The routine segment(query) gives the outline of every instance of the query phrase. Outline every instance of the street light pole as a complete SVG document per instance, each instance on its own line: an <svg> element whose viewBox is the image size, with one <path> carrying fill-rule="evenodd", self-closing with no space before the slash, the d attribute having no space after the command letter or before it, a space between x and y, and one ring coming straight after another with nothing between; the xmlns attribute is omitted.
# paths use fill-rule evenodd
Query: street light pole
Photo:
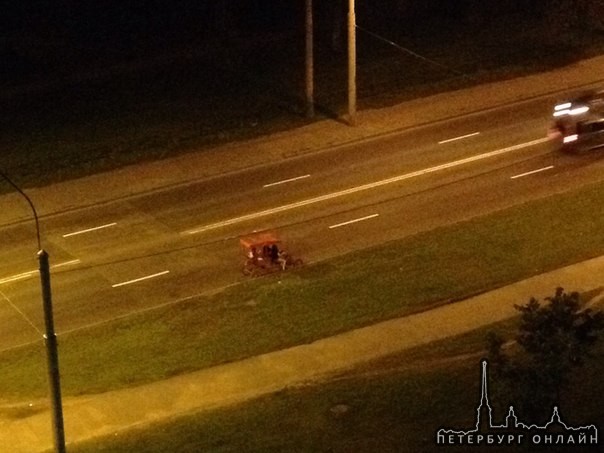
<svg viewBox="0 0 604 453"><path fill-rule="evenodd" d="M42 293L45 324L45 333L44 337L47 351L48 372L51 397L52 419L52 423L54 435L55 449L56 453L65 453L65 439L63 419L58 352L58 346L54 326L52 302L50 278L49 256L45 250L40 249L38 253L39 265Z"/></svg>
<svg viewBox="0 0 604 453"><path fill-rule="evenodd" d="M314 118L314 62L313 49L314 45L313 30L313 4L312 0L306 0L305 11L305 60L306 112L307 118Z"/></svg>
<svg viewBox="0 0 604 453"><path fill-rule="evenodd" d="M357 96L356 89L356 29L355 6L355 0L349 0L348 21L348 101L349 123L352 126L356 125L356 100Z"/></svg>
<svg viewBox="0 0 604 453"><path fill-rule="evenodd" d="M65 440L62 405L57 341L54 326L51 291L49 257L47 252L41 248L41 243L39 223L37 212L30 198L9 178L4 173L0 172L0 176L2 177L26 199L33 213L35 221L38 250L39 269L40 273L44 315L46 332L44 336L47 353L48 372L51 398L52 420L53 433L56 453L65 453Z"/></svg>

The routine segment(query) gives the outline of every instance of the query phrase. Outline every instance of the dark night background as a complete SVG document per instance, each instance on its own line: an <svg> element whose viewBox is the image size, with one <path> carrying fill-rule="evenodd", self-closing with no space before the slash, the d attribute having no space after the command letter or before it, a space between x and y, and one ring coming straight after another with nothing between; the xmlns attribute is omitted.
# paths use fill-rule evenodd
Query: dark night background
<svg viewBox="0 0 604 453"><path fill-rule="evenodd" d="M88 1L66 0L53 2L40 0L36 1L12 2L5 7L1 17L3 34L0 47L3 63L3 84L19 84L29 79L48 76L48 71L63 73L78 68L95 65L101 62L114 63L152 56L211 43L225 47L228 39L266 35L270 33L285 33L298 27L301 9L297 2L251 1L216 2L202 1Z"/></svg>
<svg viewBox="0 0 604 453"><path fill-rule="evenodd" d="M0 116L0 167L26 185L76 177L129 164L295 127L309 121L304 116L304 0L136 1L28 0L4 3L0 17L0 98L4 104ZM357 83L360 108L382 107L437 92L542 70L600 53L603 49L604 3L594 0L382 0L357 0ZM347 91L346 19L348 0L314 0L315 40L315 101L319 118L340 116L345 110Z"/></svg>
<svg viewBox="0 0 604 453"><path fill-rule="evenodd" d="M152 0L130 1L26 0L17 2L5 2L0 20L0 55L2 59L2 85L21 84L36 77L48 76L48 71L61 73L89 65L130 60L182 49L207 45L223 47L235 45L234 39L250 39L277 34L303 33L304 0L276 1L272 0L170 1ZM475 26L480 21L485 26L520 13L530 27L530 21L546 18L550 20L558 13L562 22L573 22L584 8L586 17L598 18L588 12L588 4L597 2L575 1L559 1L537 2L529 0L357 0L358 24L373 30L395 32L398 38L406 34L412 36L420 29L427 29L437 38L445 37L443 28ZM345 27L346 0L315 1L314 6L318 28L326 34L331 33L338 22ZM573 11L570 15L565 9Z"/></svg>

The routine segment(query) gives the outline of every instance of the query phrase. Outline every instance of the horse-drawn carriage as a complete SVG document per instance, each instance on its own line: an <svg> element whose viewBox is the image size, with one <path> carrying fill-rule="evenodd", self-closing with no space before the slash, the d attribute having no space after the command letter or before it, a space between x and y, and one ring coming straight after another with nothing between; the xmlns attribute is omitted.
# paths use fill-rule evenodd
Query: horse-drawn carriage
<svg viewBox="0 0 604 453"><path fill-rule="evenodd" d="M274 232L261 232L240 238L240 244L245 257L243 268L244 275L254 276L258 276L270 273L284 271L288 268L302 265L302 260L298 258L294 259L285 248L283 243Z"/></svg>

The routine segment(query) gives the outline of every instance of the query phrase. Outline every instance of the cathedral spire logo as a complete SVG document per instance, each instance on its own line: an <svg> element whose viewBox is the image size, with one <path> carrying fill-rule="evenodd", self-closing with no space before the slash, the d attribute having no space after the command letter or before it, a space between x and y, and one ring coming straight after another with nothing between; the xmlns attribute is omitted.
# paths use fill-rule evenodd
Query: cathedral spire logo
<svg viewBox="0 0 604 453"><path fill-rule="evenodd" d="M594 424L576 427L566 424L561 417L558 407L553 407L551 417L544 425L530 424L519 420L512 405L508 409L507 415L502 424L497 424L493 418L493 410L489 399L488 376L488 362L483 359L481 377L481 394L479 403L476 409L476 416L474 428L466 430L460 429L440 428L436 434L436 441L438 445L521 445L526 443L534 445L598 445L598 433L597 428Z"/></svg>

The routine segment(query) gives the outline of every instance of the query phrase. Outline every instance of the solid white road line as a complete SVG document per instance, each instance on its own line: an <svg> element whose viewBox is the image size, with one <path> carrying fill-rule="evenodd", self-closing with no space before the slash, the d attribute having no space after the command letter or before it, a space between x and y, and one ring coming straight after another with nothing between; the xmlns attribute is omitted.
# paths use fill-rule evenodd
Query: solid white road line
<svg viewBox="0 0 604 453"><path fill-rule="evenodd" d="M427 174L436 172L477 161L500 155L549 141L549 137L545 137L528 142L504 148L435 166L390 178L328 194L277 207L256 212L242 216L188 230L179 234L188 235L195 234L218 228L235 224L286 211L308 205L375 188L398 182Z"/></svg>
<svg viewBox="0 0 604 453"><path fill-rule="evenodd" d="M380 215L376 213L376 214L369 215L364 217L355 219L337 224L329 226L329 229L332 229L340 227L359 222L373 218L377 217Z"/></svg>
<svg viewBox="0 0 604 453"><path fill-rule="evenodd" d="M306 174L306 175L296 177L283 180L263 185L263 188L265 188L283 184L303 179L307 178L311 176L310 174Z"/></svg>
<svg viewBox="0 0 604 453"><path fill-rule="evenodd" d="M26 272L22 273L0 279L0 284L3 284L24 279L28 278L38 273L39 269ZM81 261L77 259L69 261L50 266L50 270L56 268L79 263Z"/></svg>
<svg viewBox="0 0 604 453"><path fill-rule="evenodd" d="M510 177L510 179L515 179L530 175L544 171L546 171L554 168L553 164L549 166L541 168L531 171L516 175Z"/></svg>
<svg viewBox="0 0 604 453"><path fill-rule="evenodd" d="M103 225L82 230L62 235L63 239L64 238L77 235L94 231L106 228L117 225L117 222L107 224Z"/></svg>
<svg viewBox="0 0 604 453"><path fill-rule="evenodd" d="M112 285L113 288L127 285L157 277L163 275L164 275L170 272L171 271L167 270L155 274L149 275L135 279L128 281L115 284Z"/></svg>
<svg viewBox="0 0 604 453"><path fill-rule="evenodd" d="M449 139L437 142L439 143L437 144L445 144L451 142L460 140L478 135L481 133L479 132L475 132L473 133L472 133L464 135Z"/></svg>

